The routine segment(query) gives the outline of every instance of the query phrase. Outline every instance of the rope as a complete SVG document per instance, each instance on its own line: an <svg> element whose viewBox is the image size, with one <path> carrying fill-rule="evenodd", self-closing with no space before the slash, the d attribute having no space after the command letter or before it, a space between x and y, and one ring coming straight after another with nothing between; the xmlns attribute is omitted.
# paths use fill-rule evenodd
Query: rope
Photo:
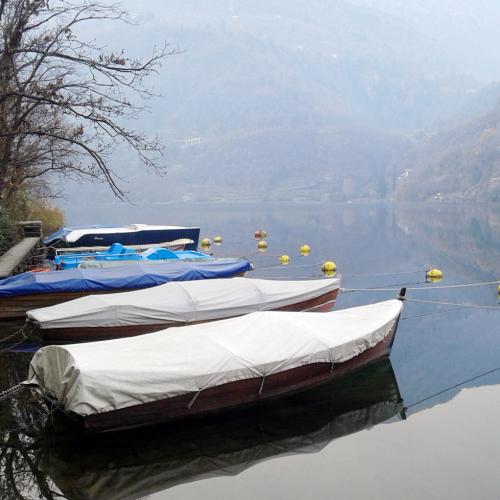
<svg viewBox="0 0 500 500"><path fill-rule="evenodd" d="M417 318L440 314L444 314L449 312L456 311L455 307L452 309L448 309L430 312L422 314L406 316L401 318L402 321Z"/></svg>
<svg viewBox="0 0 500 500"><path fill-rule="evenodd" d="M283 276L279 277L275 276L259 276L256 278L260 279L275 280L280 281L291 280L291 281L298 280L316 280L324 278L325 280L331 278L328 278L321 274L322 275L302 276L287 276L283 277Z"/></svg>
<svg viewBox="0 0 500 500"><path fill-rule="evenodd" d="M500 281L493 281L491 282L487 282L473 283L465 284L447 285L435 286L433 285L429 287L408 288L408 290L422 290L437 289L460 288L480 286L484 286L496 284L500 284Z"/></svg>
<svg viewBox="0 0 500 500"><path fill-rule="evenodd" d="M27 387L22 383L20 383L8 389L1 392L0 393L0 401L2 401L12 396L18 392L19 392Z"/></svg>
<svg viewBox="0 0 500 500"><path fill-rule="evenodd" d="M427 269L423 269L425 270L407 271L402 272L380 273L359 274L345 275L342 276L347 277L372 277L372 276L376 277L381 276L400 275L411 274L422 273L427 271Z"/></svg>
<svg viewBox="0 0 500 500"><path fill-rule="evenodd" d="M411 302L440 305L452 306L463 307L477 308L486 309L493 309L500 310L500 306L492 306L476 304L464 303L454 303L450 302L432 301L414 299L406 298L404 300Z"/></svg>
<svg viewBox="0 0 500 500"><path fill-rule="evenodd" d="M310 308L303 310L303 312L309 312L319 307L323 307L330 304L334 304L336 303L336 299L335 299L319 304Z"/></svg>
<svg viewBox="0 0 500 500"><path fill-rule="evenodd" d="M357 278L360 277L371 277L392 276L412 274L425 273L428 269L421 269L413 271L394 272L384 273L377 273L355 274L343 274L343 277ZM266 266L255 268L258 269L283 268L289 267L288 268L300 267L319 266L323 263L323 261L310 264L296 265L286 265L278 264L270 266ZM281 255L271 255L267 254L262 256L274 257L278 257ZM305 258L302 256L291 256L290 259L301 258Z"/></svg>
<svg viewBox="0 0 500 500"><path fill-rule="evenodd" d="M485 376L496 372L500 370L500 366L496 368L492 369L473 377L463 381L441 390L426 397L420 400L410 404L404 407L405 411L410 408L415 406L444 393L468 383L476 380Z"/></svg>
<svg viewBox="0 0 500 500"><path fill-rule="evenodd" d="M285 269L290 269L306 267L320 266L323 263L319 263L315 262L317 263L304 264L294 265L285 264L287 265L280 264L276 264L271 266L267 266L255 267L255 270L268 269L280 268Z"/></svg>
<svg viewBox="0 0 500 500"><path fill-rule="evenodd" d="M25 333L25 330L26 324L21 327L21 328L17 330L12 334L2 339L0 343L0 352L11 349L13 346L11 345L6 349L4 349L4 345L8 344L8 340L9 340L20 335L22 336L22 339L14 345L15 346L23 342L27 337Z"/></svg>
<svg viewBox="0 0 500 500"><path fill-rule="evenodd" d="M340 288L341 292L345 293L349 293L361 291L392 291L399 292L402 287L406 287L408 291L412 289L407 287L407 283L403 283L394 285L396 284L387 285L387 287L359 288ZM412 284L424 283L425 282L409 283ZM391 288L396 286L398 288Z"/></svg>
<svg viewBox="0 0 500 500"><path fill-rule="evenodd" d="M481 286L487 286L496 284L500 284L500 281L492 281L488 282L473 283L461 284L449 285L435 286L435 285L424 287L405 287L409 290L415 291L428 290L426 291L433 290L444 289L461 288ZM383 287L375 288L377 287L365 288L342 288L341 291L346 292L369 291L399 291L399 288L390 288L397 285L387 285L387 287ZM424 284L428 282L418 282L416 283L409 283L412 284ZM405 286L402 283L401 286Z"/></svg>

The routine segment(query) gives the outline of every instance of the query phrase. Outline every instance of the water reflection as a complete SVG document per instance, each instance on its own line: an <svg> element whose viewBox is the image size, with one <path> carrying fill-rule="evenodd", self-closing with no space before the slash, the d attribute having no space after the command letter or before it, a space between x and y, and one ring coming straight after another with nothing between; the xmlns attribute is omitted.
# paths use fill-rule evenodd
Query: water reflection
<svg viewBox="0 0 500 500"><path fill-rule="evenodd" d="M396 220L399 228L403 229L412 239L416 248L415 253L425 256L441 252L440 262L451 272L458 272L465 276L477 276L481 274L486 277L493 275L497 278L498 264L500 257L500 206L471 204L462 205L436 204L432 205L416 205L400 206L396 211Z"/></svg>
<svg viewBox="0 0 500 500"><path fill-rule="evenodd" d="M42 468L46 470L64 494L70 499L119 499L139 497L183 483L219 475L234 475L264 460L285 454L317 452L334 439L371 427L399 413L402 409L402 402L390 361L385 361L354 374L337 383L323 386L294 397L267 405L254 411L235 414L128 435L126 440L119 436L93 442L61 440L42 460Z"/></svg>
<svg viewBox="0 0 500 500"><path fill-rule="evenodd" d="M379 287L424 282L423 270L432 265L443 269L445 276L440 285L494 280L500 278L500 207L466 205L348 205L317 204L210 205L166 205L127 207L111 210L102 207L70 208L67 219L71 223L128 222L165 223L165 216L179 224L200 224L206 236L223 235L223 245L211 248L215 255L249 255L258 268L254 277L309 276L321 273L318 266L297 267L333 259L344 276L343 286L347 288ZM1 497L15 496L11 469L23 480L22 495L33 485L46 483L46 487L36 486L31 495L36 497L38 489L57 491L58 487L74 498L141 496L184 482L213 475L233 474L269 457L277 457L264 468L253 467L251 476L260 481L283 454L318 450L332 439L359 430L398 412L398 396L393 398L368 392L368 401L359 393L343 406L307 402L315 411L296 414L292 400L280 414L279 408L268 408L265 413L204 424L203 428L152 431L129 439L118 438L98 444L75 441L71 433L47 440L47 433L39 435L38 409L25 409L23 399L0 403L0 428L28 427L28 433L2 435L2 461L9 455L14 466L2 462ZM391 358L405 402L411 404L463 381L470 387L500 384L500 369L478 379L473 377L498 367L500 356L499 311L411 303L407 302ZM452 400L463 387L459 386L410 408L410 419L402 425L379 426L375 431L382 443L393 443L391 450L396 456L414 422L426 419L426 431L415 430L415 449L419 444L419 433L447 427L456 417ZM459 303L464 302L495 306L499 301L495 286L461 289L441 289L431 286L427 292L407 291L409 297ZM6 363L5 355L0 354L0 390L13 385L24 378L31 355L20 351L36 347L19 345ZM357 292L340 294L336 308L343 308L392 298L396 292ZM366 435L358 434L333 445L355 453L371 441ZM253 234L258 227L268 230L269 251L257 256ZM440 445L428 443L422 449L422 465L430 455L454 446L457 440L451 435L450 440ZM471 462L470 454L453 455L450 451L448 459L465 470ZM461 420L461 434L480 438L480 426L469 425ZM315 471L318 483L332 481L325 469ZM280 267L276 257L282 254L293 256L290 265ZM308 257L297 256L302 243L310 244L312 251ZM29 451L26 462L20 459L19 440ZM416 271L408 275L369 276L374 273L396 273ZM400 462L388 452L386 459L391 466ZM386 408L384 400L396 407L385 413L376 411ZM485 408L496 401L492 390ZM440 421L437 414L446 414L450 421ZM187 494L197 488L195 483L186 488ZM228 493L223 490L213 493L219 496ZM447 403L439 408L432 408L438 403ZM380 465L380 477L386 476Z"/></svg>
<svg viewBox="0 0 500 500"><path fill-rule="evenodd" d="M26 391L6 401L0 402L0 499L15 499L42 498L50 499L61 498L50 478L41 470L39 465L40 459L39 452L43 445L43 435L48 416L48 412L36 397ZM31 353L4 353L0 354L0 390L17 384L25 378L26 366L32 357Z"/></svg>
<svg viewBox="0 0 500 500"><path fill-rule="evenodd" d="M133 433L121 434L91 440L77 435L57 422L49 421L44 431L34 428L27 433L4 437L4 449L19 460L1 461L2 473L12 470L14 474L2 474L6 479L4 491L13 495L17 489L19 475L26 476L27 486L33 489L35 480L42 498L50 498L56 486L66 498L73 500L88 500L134 499L184 483L214 476L234 475L260 462L287 454L313 453L321 450L333 440L371 427L399 414L404 408L390 361L386 360L367 367L340 380L289 398L269 403L255 410L241 412ZM28 459L35 467L29 468Z"/></svg>

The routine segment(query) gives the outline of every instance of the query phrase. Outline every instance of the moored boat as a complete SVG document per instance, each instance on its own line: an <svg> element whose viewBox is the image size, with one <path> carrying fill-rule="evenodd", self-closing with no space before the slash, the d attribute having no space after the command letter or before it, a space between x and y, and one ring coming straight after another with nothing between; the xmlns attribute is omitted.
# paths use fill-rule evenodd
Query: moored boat
<svg viewBox="0 0 500 500"><path fill-rule="evenodd" d="M182 281L232 277L241 276L253 268L247 259L227 259L210 261L190 262L175 260L171 261L151 262L142 261L105 269L72 269L39 273L27 272L0 281L0 319L24 318L27 311L34 308L45 307L91 294L117 292L147 288L173 281Z"/></svg>
<svg viewBox="0 0 500 500"><path fill-rule="evenodd" d="M171 327L238 316L256 311L273 310L302 311L328 311L334 306L340 286L340 277L315 280L287 281L240 278L177 282L172 282L149 289L122 293L91 295L50 307L27 311L27 318L45 342L69 342L99 340L137 335L156 331Z"/></svg>
<svg viewBox="0 0 500 500"><path fill-rule="evenodd" d="M135 261L141 261L182 260L187 261L203 259L206 260L213 260L214 258L204 253L192 250L183 250L175 251L167 248L159 247L152 247L142 251L137 250L132 247L127 247L119 243L115 243L103 251L88 253L81 253L58 255L54 257L53 262L58 269L69 269L81 267L82 263L88 264L91 261L111 261L120 264L125 264Z"/></svg>
<svg viewBox="0 0 500 500"><path fill-rule="evenodd" d="M166 242L162 242L154 244L140 245L127 245L127 248L140 252L145 251L151 248L166 248L174 251L185 250L185 246L194 244L193 240L185 238L175 240ZM109 250L110 246L93 246L91 247L74 247L56 248L54 251L55 256L61 256L71 254L92 254L103 251Z"/></svg>
<svg viewBox="0 0 500 500"><path fill-rule="evenodd" d="M141 245L152 244L186 238L193 240L193 243L187 245L186 249L195 251L198 245L200 227L189 227L162 225L132 224L127 226L99 225L94 226L66 227L62 228L44 239L44 244L50 248L67 247L78 247L109 246L115 243L120 243L124 245Z"/></svg>
<svg viewBox="0 0 500 500"><path fill-rule="evenodd" d="M167 335L162 331L137 337L84 344L46 346L33 355L26 384L36 389L63 413L76 420L89 432L107 432L150 425L237 408L301 391L345 374L354 369L389 355L395 336L403 301L398 299L326 313L276 312L256 312L240 317L175 329Z"/></svg>
<svg viewBox="0 0 500 500"><path fill-rule="evenodd" d="M120 500L144 497L178 485L211 477L234 476L258 464L285 456L316 453L331 445L335 451L335 440L371 428L403 412L403 403L390 361L386 359L292 397L269 402L254 410L235 412L159 428L127 433L125 440L122 434L105 436L100 435L91 440L88 435L68 434L57 419L49 421L45 435L45 440L41 439L41 467L51 478L65 497L83 500Z"/></svg>

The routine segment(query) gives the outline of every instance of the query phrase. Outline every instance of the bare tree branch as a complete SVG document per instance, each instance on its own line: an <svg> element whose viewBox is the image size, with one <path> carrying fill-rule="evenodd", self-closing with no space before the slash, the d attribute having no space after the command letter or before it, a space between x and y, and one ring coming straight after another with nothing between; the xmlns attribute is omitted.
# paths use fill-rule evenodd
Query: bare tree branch
<svg viewBox="0 0 500 500"><path fill-rule="evenodd" d="M154 96L143 84L143 79L157 72L164 57L180 52L166 46L144 59L127 57L122 51L107 51L92 41L78 39L73 30L80 24L115 21L129 23L125 11L118 7L91 0L0 0L0 204L7 203L17 190L28 185L35 179L49 179L52 174L82 177L107 184L116 196L123 198L125 194L118 184L118 177L108 166L109 157L120 144L131 148L143 164L160 172L161 166L158 162L161 152L161 147L157 138L149 138L127 127L125 121L132 118L145 109L144 101Z"/></svg>

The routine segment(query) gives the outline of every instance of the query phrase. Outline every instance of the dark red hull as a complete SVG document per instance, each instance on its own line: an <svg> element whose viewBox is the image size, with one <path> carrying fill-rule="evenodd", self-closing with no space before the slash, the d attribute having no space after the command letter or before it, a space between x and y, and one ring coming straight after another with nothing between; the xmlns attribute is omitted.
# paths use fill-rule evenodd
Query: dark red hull
<svg viewBox="0 0 500 500"><path fill-rule="evenodd" d="M314 363L267 376L264 380L260 377L228 383L201 391L178 396L85 417L75 417L82 423L85 430L91 433L100 433L154 425L184 418L205 415L259 403L259 402L305 390L344 375L376 360L389 356L399 322L397 320L390 332L381 342L354 358L332 367L330 363Z"/></svg>
<svg viewBox="0 0 500 500"><path fill-rule="evenodd" d="M67 292L47 293L32 294L9 297L4 297L0 298L0 321L22 319L26 317L26 311L33 309L47 307L83 297L89 295L115 293L128 292L132 289L118 289L114 290L97 291L93 290L89 291ZM234 277L243 277L245 273L237 273Z"/></svg>
<svg viewBox="0 0 500 500"><path fill-rule="evenodd" d="M67 328L40 329L35 325L36 333L41 337L44 342L50 343L52 342L67 343L105 340L135 336L143 334L150 333L176 326L182 326L177 322L166 322L164 323L109 327L89 327ZM275 309L279 311L303 311L326 312L330 310L334 307L337 297L339 289L333 290L312 299L291 304ZM191 322L190 325L197 323Z"/></svg>

